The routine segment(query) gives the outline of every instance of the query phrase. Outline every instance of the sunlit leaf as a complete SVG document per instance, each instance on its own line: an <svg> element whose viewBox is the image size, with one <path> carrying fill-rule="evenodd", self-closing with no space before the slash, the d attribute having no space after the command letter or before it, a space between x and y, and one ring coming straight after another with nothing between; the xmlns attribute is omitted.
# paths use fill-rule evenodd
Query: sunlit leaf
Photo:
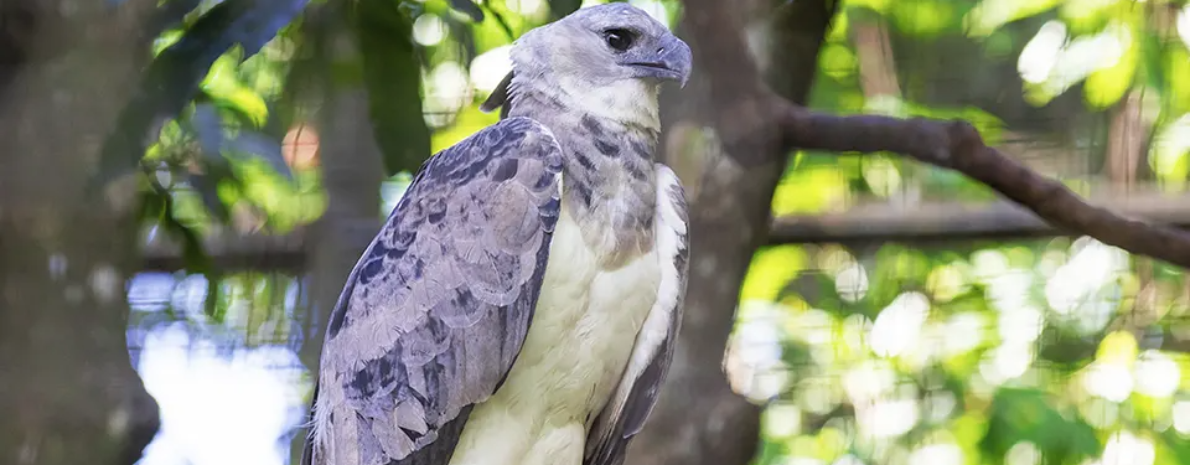
<svg viewBox="0 0 1190 465"><path fill-rule="evenodd" d="M1096 362L1106 363L1130 365L1136 359L1138 352L1138 345L1134 336L1129 331L1115 331L1110 333L1102 340L1096 353Z"/></svg>
<svg viewBox="0 0 1190 465"><path fill-rule="evenodd" d="M1132 0L1065 0L1060 9L1060 15L1067 25L1074 36L1093 33L1102 29L1113 16L1128 12L1118 7L1132 8Z"/></svg>
<svg viewBox="0 0 1190 465"><path fill-rule="evenodd" d="M226 141L225 149L261 158L269 163L279 173L290 179L294 176L283 156L280 142L262 133L249 130L241 130L237 135Z"/></svg>
<svg viewBox="0 0 1190 465"><path fill-rule="evenodd" d="M189 28L181 38L159 54L148 67L140 85L140 89L122 111L118 119L115 131L105 141L101 154L100 171L90 182L90 189L98 188L109 180L133 169L144 154L147 144L144 136L156 119L176 116L193 97L214 63L231 47L238 44L246 57L254 54L306 6L307 0L281 0L266 2L243 0L225 0L210 9Z"/></svg>
<svg viewBox="0 0 1190 465"><path fill-rule="evenodd" d="M744 281L740 296L741 300L748 300L753 299L771 301L775 300L787 283L803 269L806 258L804 250L796 246L775 246L758 251L753 257L747 276Z"/></svg>
<svg viewBox="0 0 1190 465"><path fill-rule="evenodd" d="M1042 13L1050 10L1061 4L1063 0L983 0L963 18L969 36L978 37L984 37L989 35L1005 24Z"/></svg>
<svg viewBox="0 0 1190 465"><path fill-rule="evenodd" d="M910 35L925 38L934 37L949 30L957 31L960 27L960 19L972 5L967 2L956 2L952 0L899 0L891 3L890 14L891 18L898 29Z"/></svg>
<svg viewBox="0 0 1190 465"><path fill-rule="evenodd" d="M1190 441L1176 429L1167 427L1163 432L1157 434L1156 449L1156 463L1163 464L1183 464L1190 463Z"/></svg>
<svg viewBox="0 0 1190 465"><path fill-rule="evenodd" d="M513 31L512 27L505 15L501 13L497 10L488 6L492 16L495 21L507 35L509 40L513 40L517 37ZM474 39L472 36L471 42L474 47ZM485 0L485 5L489 5L488 4Z"/></svg>
<svg viewBox="0 0 1190 465"><path fill-rule="evenodd" d="M470 105L465 107L459 112L454 121L449 127L435 131L432 136L432 152L436 153L457 143L486 127L499 121L499 116L497 112L486 113L479 110L477 105Z"/></svg>
<svg viewBox="0 0 1190 465"><path fill-rule="evenodd" d="M845 199L848 193L848 180L836 166L819 166L797 170L783 177L775 190L772 201L772 213L776 215L821 212L839 204Z"/></svg>
<svg viewBox="0 0 1190 465"><path fill-rule="evenodd" d="M1114 65L1094 71L1087 77L1084 92L1085 97L1089 105L1093 108L1102 109L1113 105L1123 97L1132 84L1140 57L1139 48L1139 40L1135 36L1135 32L1125 28L1120 28L1117 35L1122 43L1123 50L1118 60Z"/></svg>
<svg viewBox="0 0 1190 465"><path fill-rule="evenodd" d="M846 6L856 8L865 8L877 13L885 13L888 9L890 5L895 0L847 0Z"/></svg>

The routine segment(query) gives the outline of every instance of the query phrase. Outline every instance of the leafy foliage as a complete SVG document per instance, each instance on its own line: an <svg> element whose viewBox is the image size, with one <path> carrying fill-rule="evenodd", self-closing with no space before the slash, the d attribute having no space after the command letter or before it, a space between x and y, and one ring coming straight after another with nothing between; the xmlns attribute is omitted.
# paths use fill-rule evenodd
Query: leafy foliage
<svg viewBox="0 0 1190 465"><path fill-rule="evenodd" d="M987 432L981 445L984 453L994 457L1003 456L1018 442L1027 441L1046 451L1047 458L1055 463L1079 463L1086 458L1097 456L1102 446L1092 427L1080 419L1071 419L1055 408L1055 402L1043 393L1035 390L1011 388L1004 388L997 391L991 405Z"/></svg>
<svg viewBox="0 0 1190 465"><path fill-rule="evenodd" d="M401 171L415 171L430 154L430 135L424 119L420 93L421 75L412 40L412 20L398 10L394 2L386 0L361 0L354 5L351 14L362 57L364 83L369 95L369 107L374 135L383 153L387 174L391 176ZM483 15L471 0L462 0L451 4L464 3L471 6L477 14L477 21L482 20Z"/></svg>
<svg viewBox="0 0 1190 465"><path fill-rule="evenodd" d="M216 62L234 45L238 45L246 56L253 55L296 15L301 11L307 0L288 0L268 2L254 2L242 0L226 0L214 6L186 29L176 42L159 54L146 71L140 90L121 113L116 129L103 148L101 166L102 174L95 182L102 184L114 177L133 170L142 157L145 148L142 141L152 123L158 119L175 117L197 92L200 84Z"/></svg>

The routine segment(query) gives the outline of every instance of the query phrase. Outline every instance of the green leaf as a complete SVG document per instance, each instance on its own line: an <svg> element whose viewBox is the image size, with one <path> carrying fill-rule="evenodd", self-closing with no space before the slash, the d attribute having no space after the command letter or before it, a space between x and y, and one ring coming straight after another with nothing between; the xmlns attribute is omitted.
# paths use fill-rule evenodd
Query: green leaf
<svg viewBox="0 0 1190 465"><path fill-rule="evenodd" d="M289 180L293 180L293 173L283 156L281 143L271 136L260 132L248 129L240 129L236 134L229 137L223 129L222 119L216 110L209 104L198 104L190 121L190 127L195 132L205 157L219 163L223 153L228 152L238 156L249 156L265 160L279 173L283 175Z"/></svg>
<svg viewBox="0 0 1190 465"><path fill-rule="evenodd" d="M482 22L484 19L484 13L480 7L470 0L448 0L452 8L469 16L474 22Z"/></svg>
<svg viewBox="0 0 1190 465"><path fill-rule="evenodd" d="M227 206L218 195L218 185L219 179L208 171L208 173L203 175L192 174L188 177L188 181L197 193L210 214L218 221L224 224L228 224L231 218L230 211Z"/></svg>
<svg viewBox="0 0 1190 465"><path fill-rule="evenodd" d="M1114 104L1121 99L1132 85L1140 59L1139 41L1136 36L1138 31L1128 25L1123 24L1108 28L1124 43L1124 49L1119 59L1114 65L1094 71L1087 77L1084 88L1084 95L1089 106L1095 109L1104 109Z"/></svg>
<svg viewBox="0 0 1190 465"><path fill-rule="evenodd" d="M139 86L140 90L121 111L116 124L116 130L105 140L100 159L99 172L89 180L87 190L94 192L109 181L134 170L144 155L147 145L146 134L156 120L177 116L197 92L201 83L206 80L213 64L237 43L242 48L244 58L254 55L304 8L308 0L281 0L266 2L246 0L226 0L211 8L200 18L174 43L157 55L148 68Z"/></svg>
<svg viewBox="0 0 1190 465"><path fill-rule="evenodd" d="M411 20L400 12L395 2L384 0L360 0L353 5L352 15L363 64L363 78L369 97L369 111L374 136L382 152L387 175L391 176L401 171L416 171L423 161L430 156L430 132L424 121L420 91L421 67L414 53Z"/></svg>
<svg viewBox="0 0 1190 465"><path fill-rule="evenodd" d="M293 180L293 174L283 156L280 142L267 135L259 132L247 130L242 130L235 136L225 141L224 149L235 153L248 155L265 160L279 173L283 175L289 180Z"/></svg>
<svg viewBox="0 0 1190 465"><path fill-rule="evenodd" d="M564 17L577 10L581 6L582 2L581 0L549 0L549 4L552 18L556 19Z"/></svg>
<svg viewBox="0 0 1190 465"><path fill-rule="evenodd" d="M986 37L1006 24L1043 13L1053 9L1061 4L1063 0L984 0L967 14L964 20L968 35L974 37Z"/></svg>
<svg viewBox="0 0 1190 465"><path fill-rule="evenodd" d="M1048 395L1040 391L1028 389L1003 388L996 392L991 405L987 431L980 444L982 451L992 457L1002 457L1012 446L1021 441L1029 441L1036 445L1047 459L1047 463L1060 464L1079 464L1084 458L1095 456L1103 449L1093 427L1072 415L1065 415L1054 407Z"/></svg>
<svg viewBox="0 0 1190 465"><path fill-rule="evenodd" d="M494 8L490 7L487 0L483 2L485 7L488 10L497 23L505 33L509 40L514 40L516 36L506 17ZM471 40L472 47L475 47L475 41L473 36Z"/></svg>
<svg viewBox="0 0 1190 465"><path fill-rule="evenodd" d="M1164 431L1159 433L1158 437L1161 441L1157 441L1157 459L1154 463L1170 463L1183 464L1190 463L1190 441L1180 435L1180 433L1174 428L1168 428Z"/></svg>

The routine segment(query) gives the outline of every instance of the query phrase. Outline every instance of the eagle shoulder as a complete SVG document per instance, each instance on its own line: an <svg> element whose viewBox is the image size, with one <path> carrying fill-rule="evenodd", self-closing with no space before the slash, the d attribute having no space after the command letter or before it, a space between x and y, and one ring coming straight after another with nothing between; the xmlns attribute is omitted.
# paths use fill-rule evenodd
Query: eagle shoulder
<svg viewBox="0 0 1190 465"><path fill-rule="evenodd" d="M562 161L559 143L545 126L526 117L504 119L426 160L387 221L352 270L327 327L307 452L315 465L446 465L471 406L488 398L498 388L521 350L539 294L553 232L559 215Z"/></svg>

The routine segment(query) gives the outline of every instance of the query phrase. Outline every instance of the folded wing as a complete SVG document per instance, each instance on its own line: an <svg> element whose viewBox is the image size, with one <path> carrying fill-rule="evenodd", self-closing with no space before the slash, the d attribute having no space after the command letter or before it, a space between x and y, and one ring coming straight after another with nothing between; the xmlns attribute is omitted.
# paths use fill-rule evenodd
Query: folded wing
<svg viewBox="0 0 1190 465"><path fill-rule="evenodd" d="M352 271L328 324L304 461L319 465L447 465L472 405L486 399L499 387L519 353L533 315L560 206L561 149L549 130L533 120L516 117L502 120L432 157L425 163L380 232Z"/></svg>

